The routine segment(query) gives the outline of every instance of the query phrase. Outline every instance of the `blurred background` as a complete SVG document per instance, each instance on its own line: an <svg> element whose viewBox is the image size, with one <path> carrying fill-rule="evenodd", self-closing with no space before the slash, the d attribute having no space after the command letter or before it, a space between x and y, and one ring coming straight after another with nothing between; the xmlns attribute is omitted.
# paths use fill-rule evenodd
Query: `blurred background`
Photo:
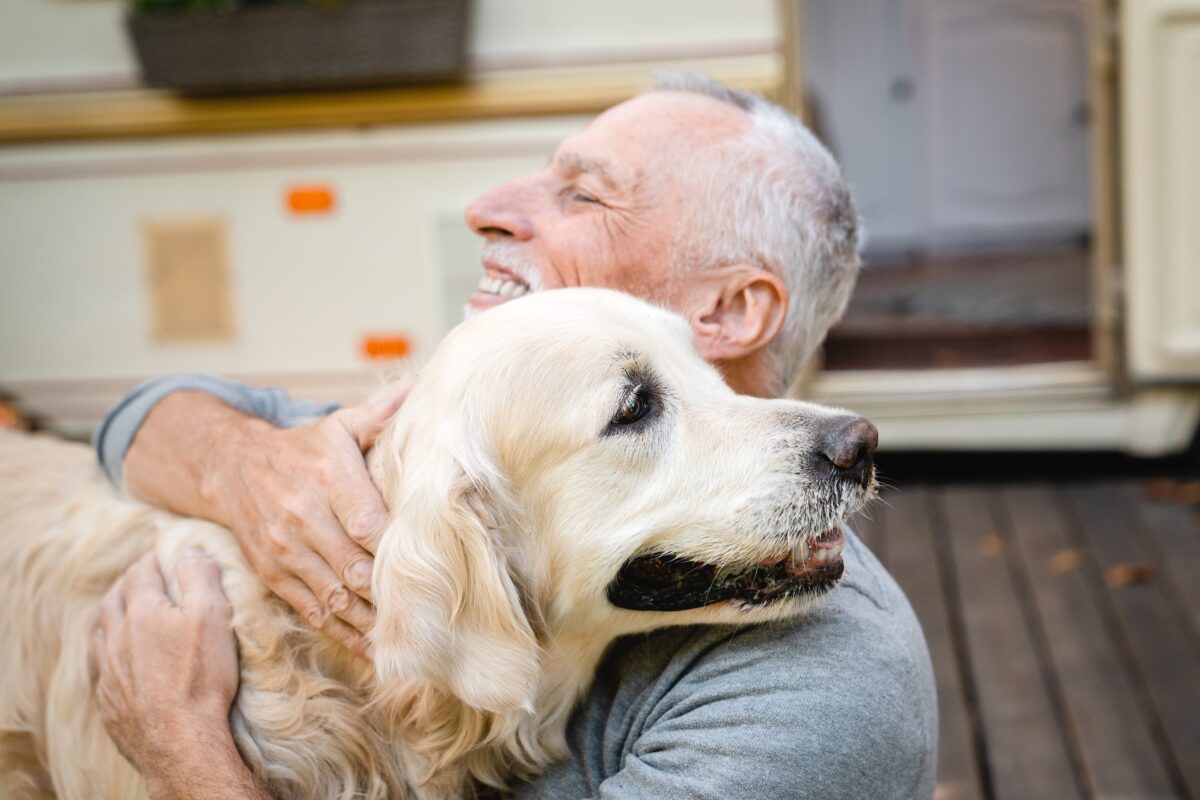
<svg viewBox="0 0 1200 800"><path fill-rule="evenodd" d="M427 357L479 278L477 244L461 218L475 195L542 165L557 143L601 110L645 87L654 68L690 68L773 97L803 113L844 166L865 222L865 271L846 318L797 392L855 408L876 420L890 451L1070 450L1162 456L1187 449L1200 416L1200 271L1197 267L1197 86L1188 2L1112 4L1106 0L745 0L678 0L557 3L552 0L288 0L6 0L0 7L0 236L5 244L0 302L0 386L44 422L81 435L135 381L167 371L211 371L351 403L373 384L372 370L391 357Z"/></svg>
<svg viewBox="0 0 1200 800"><path fill-rule="evenodd" d="M489 188L540 168L558 143L602 110L647 86L652 69L690 69L766 94L803 115L843 165L865 224L865 268L849 310L793 393L854 408L881 428L880 474L897 487L859 527L914 599L938 666L943 735L939 797L1200 797L1200 454L1200 0L397 0L2 0L0 13L0 425L25 421L81 438L122 394L145 377L177 371L209 371L319 399L356 403L395 362L428 357L479 279L478 245L461 218L468 201Z"/></svg>

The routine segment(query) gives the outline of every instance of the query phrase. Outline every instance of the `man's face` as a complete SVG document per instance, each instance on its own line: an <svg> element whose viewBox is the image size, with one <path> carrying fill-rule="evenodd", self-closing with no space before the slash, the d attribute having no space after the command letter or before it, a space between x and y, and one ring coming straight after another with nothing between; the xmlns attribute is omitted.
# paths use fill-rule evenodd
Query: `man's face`
<svg viewBox="0 0 1200 800"><path fill-rule="evenodd" d="M676 243L686 239L687 204L695 202L688 167L706 148L739 134L749 122L739 108L702 95L677 92L654 92L634 98L603 113L582 132L563 141L550 164L537 173L500 186L475 200L466 211L468 225L486 240L482 258L485 275L468 302L469 310L480 311L532 290L577 286L597 286L617 289L682 310L682 287L673 253Z"/></svg>

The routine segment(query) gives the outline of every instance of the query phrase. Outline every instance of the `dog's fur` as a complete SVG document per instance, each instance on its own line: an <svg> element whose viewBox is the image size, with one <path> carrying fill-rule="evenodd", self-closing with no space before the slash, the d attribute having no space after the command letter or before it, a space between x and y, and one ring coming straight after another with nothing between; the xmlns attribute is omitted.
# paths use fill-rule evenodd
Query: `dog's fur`
<svg viewBox="0 0 1200 800"><path fill-rule="evenodd" d="M16 434L0 434L0 597L8 611L0 619L0 796L144 798L146 787L103 730L89 684L87 650L103 593L132 561L153 548L175 597L174 564L188 545L199 545L220 562L240 649L241 685L230 717L239 749L254 772L281 798L445 798L469 795L476 783L500 785L566 756L564 728L607 646L619 635L684 623L749 623L794 616L813 602L803 595L762 605L728 601L680 612L624 611L606 600L606 587L630 557L660 551L743 570L828 529L860 504L871 489L821 473L812 461L821 424L837 412L808 404L737 397L693 350L689 325L673 314L606 290L580 289L535 294L483 314L452 331L422 374L413 392L368 456L369 470L392 512L375 561L374 671L307 626L255 578L228 530L117 498L104 483L87 448ZM634 426L611 423L633 383L655 381L656 411Z"/></svg>

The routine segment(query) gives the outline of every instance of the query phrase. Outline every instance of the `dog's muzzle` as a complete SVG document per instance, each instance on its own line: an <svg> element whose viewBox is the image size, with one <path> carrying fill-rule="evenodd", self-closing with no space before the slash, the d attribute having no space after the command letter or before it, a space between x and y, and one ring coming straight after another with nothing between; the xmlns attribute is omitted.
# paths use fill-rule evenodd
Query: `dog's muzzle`
<svg viewBox="0 0 1200 800"><path fill-rule="evenodd" d="M652 553L635 557L626 562L607 589L608 600L619 608L643 611L683 611L727 601L736 601L748 607L757 607L789 599L823 594L833 589L843 574L844 566L840 553L846 538L840 526L836 526L813 540L809 556L801 563L787 556L766 560L748 569L736 571L714 564L696 561L665 553Z"/></svg>

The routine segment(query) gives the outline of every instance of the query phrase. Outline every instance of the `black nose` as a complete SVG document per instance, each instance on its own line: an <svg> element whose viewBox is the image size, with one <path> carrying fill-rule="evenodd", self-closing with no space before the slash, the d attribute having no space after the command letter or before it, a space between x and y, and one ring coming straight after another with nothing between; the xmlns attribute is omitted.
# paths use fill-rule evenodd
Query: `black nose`
<svg viewBox="0 0 1200 800"><path fill-rule="evenodd" d="M872 478L874 454L878 443L878 432L875 426L865 418L849 418L843 417L831 421L820 440L820 456L832 466L836 475L852 480L865 487Z"/></svg>

